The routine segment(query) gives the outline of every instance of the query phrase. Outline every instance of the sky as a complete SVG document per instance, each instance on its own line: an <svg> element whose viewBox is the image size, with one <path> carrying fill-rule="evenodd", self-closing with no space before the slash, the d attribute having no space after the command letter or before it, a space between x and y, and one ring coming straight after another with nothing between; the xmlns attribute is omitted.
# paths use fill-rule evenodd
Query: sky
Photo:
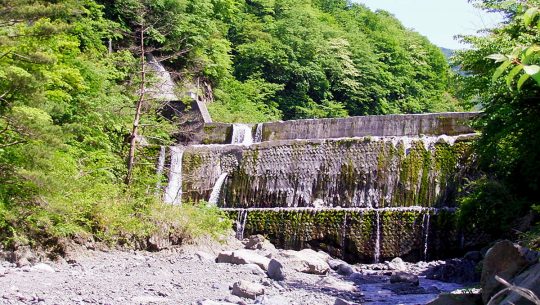
<svg viewBox="0 0 540 305"><path fill-rule="evenodd" d="M467 47L452 38L459 34L475 34L478 30L495 25L502 20L499 14L488 13L475 8L466 0L353 0L355 2L364 4L372 10L381 9L388 11L398 18L407 28L411 28L423 35L428 37L429 40L437 46L452 49L459 49Z"/></svg>

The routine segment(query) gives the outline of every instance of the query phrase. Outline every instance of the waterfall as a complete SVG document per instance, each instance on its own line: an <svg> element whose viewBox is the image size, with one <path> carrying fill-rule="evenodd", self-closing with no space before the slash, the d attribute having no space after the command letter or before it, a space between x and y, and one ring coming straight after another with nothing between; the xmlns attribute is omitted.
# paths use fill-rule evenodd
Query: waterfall
<svg viewBox="0 0 540 305"><path fill-rule="evenodd" d="M151 73L155 73L155 82L149 85L147 90L150 96L156 99L163 101L174 101L179 100L175 93L175 84L170 74L159 61L157 61L151 54L147 54L147 62L150 68L149 71Z"/></svg>
<svg viewBox="0 0 540 305"><path fill-rule="evenodd" d="M341 240L341 249L342 259L345 259L345 250L346 244L345 246L346 241L347 229L347 213L345 210L343 218L342 230L341 235L342 233Z"/></svg>
<svg viewBox="0 0 540 305"><path fill-rule="evenodd" d="M242 240L244 238L244 234L245 226L247 220L248 214L248 210L246 209L244 209L239 211L238 212L236 236L236 237L238 240Z"/></svg>
<svg viewBox="0 0 540 305"><path fill-rule="evenodd" d="M181 204L182 188L182 159L185 148L181 146L175 146L170 148L171 158L169 178L169 183L165 191L164 201L167 203L176 204Z"/></svg>
<svg viewBox="0 0 540 305"><path fill-rule="evenodd" d="M253 142L252 130L250 126L243 124L233 124L233 128L232 139L231 144L240 144L249 146L249 145L253 144L254 140Z"/></svg>
<svg viewBox="0 0 540 305"><path fill-rule="evenodd" d="M376 214L376 235L375 240L374 259L374 263L379 263L380 253L380 241L381 237L380 226L380 215L378 210L375 210Z"/></svg>
<svg viewBox="0 0 540 305"><path fill-rule="evenodd" d="M166 147L161 145L156 172L157 180L155 193L158 197L161 192L161 184L162 176L165 164L166 154Z"/></svg>
<svg viewBox="0 0 540 305"><path fill-rule="evenodd" d="M213 188L210 196L208 201L210 205L217 205L219 200L220 195L222 186L228 174L226 173L222 173L217 180Z"/></svg>
<svg viewBox="0 0 540 305"><path fill-rule="evenodd" d="M263 123L259 123L258 125L257 123L256 130L254 139L254 143L258 143L262 142L262 138L263 134L262 135L263 127Z"/></svg>
<svg viewBox="0 0 540 305"><path fill-rule="evenodd" d="M424 260L427 261L428 257L428 249L429 231L430 221L430 217L429 210L423 217L423 221L424 239L424 249L423 247L424 253Z"/></svg>

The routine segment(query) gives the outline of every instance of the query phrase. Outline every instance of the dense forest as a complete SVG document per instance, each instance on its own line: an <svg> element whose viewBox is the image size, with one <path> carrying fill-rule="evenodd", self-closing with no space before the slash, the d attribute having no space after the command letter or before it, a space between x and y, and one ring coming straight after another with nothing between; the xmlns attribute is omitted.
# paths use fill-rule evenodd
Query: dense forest
<svg viewBox="0 0 540 305"><path fill-rule="evenodd" d="M130 244L164 227L194 236L206 228L226 228L229 224L220 221L219 211L209 208L172 207L161 204L150 185L158 183L153 170L154 162L140 157L128 186L123 183L127 174L126 160L135 124L152 144L171 145L174 123L159 115L160 102L141 99L141 93L153 78L144 71L148 53L152 54L173 73L180 93L198 83L206 84L215 101L209 105L213 120L225 122L256 122L302 118L343 117L352 115L408 113L466 110L481 105L487 114L477 124L483 135L478 144L481 165L487 175L471 183L463 200L463 217L473 214L479 219L472 231L493 226L493 219L503 216L505 226L487 229L494 237L507 233L520 216L526 215L538 198L538 112L538 87L533 80L524 80L519 90L503 77L491 82L499 63L485 57L497 53L512 52L517 45L538 43L538 28L522 22L525 5L503 1L477 1L488 9L506 12L508 22L484 37L463 37L474 48L459 52L453 59L464 73L455 76L441 50L419 34L406 28L392 15L383 11L372 12L363 5L344 0L31 0L0 0L0 239L5 247L37 243L42 246L57 246L62 239L77 237ZM132 122L137 109L142 113L139 123Z"/></svg>

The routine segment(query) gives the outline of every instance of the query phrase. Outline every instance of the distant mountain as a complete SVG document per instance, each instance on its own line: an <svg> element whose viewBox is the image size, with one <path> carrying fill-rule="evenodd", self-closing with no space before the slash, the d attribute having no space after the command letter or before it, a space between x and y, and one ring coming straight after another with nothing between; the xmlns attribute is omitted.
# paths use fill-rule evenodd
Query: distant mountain
<svg viewBox="0 0 540 305"><path fill-rule="evenodd" d="M442 47L440 47L441 50L447 59L448 61L452 55L453 57L453 55L455 51L455 50L450 49Z"/></svg>

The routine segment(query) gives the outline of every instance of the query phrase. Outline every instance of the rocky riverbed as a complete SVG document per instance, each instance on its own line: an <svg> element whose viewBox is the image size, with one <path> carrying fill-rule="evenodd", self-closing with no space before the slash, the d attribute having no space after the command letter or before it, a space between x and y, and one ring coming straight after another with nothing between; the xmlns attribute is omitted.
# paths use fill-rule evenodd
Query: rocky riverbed
<svg viewBox="0 0 540 305"><path fill-rule="evenodd" d="M0 273L0 304L227 304L425 304L432 300L441 292L455 290L463 286L428 279L423 275L445 262L438 262L410 264L397 259L390 262L373 265L349 265L342 261L333 259L324 253L311 250L295 251L275 249L271 244L258 236L243 243L233 241L226 244L209 244L170 249L159 252L98 250L78 251L57 262L32 262L32 259L22 258L17 263L1 262Z"/></svg>

